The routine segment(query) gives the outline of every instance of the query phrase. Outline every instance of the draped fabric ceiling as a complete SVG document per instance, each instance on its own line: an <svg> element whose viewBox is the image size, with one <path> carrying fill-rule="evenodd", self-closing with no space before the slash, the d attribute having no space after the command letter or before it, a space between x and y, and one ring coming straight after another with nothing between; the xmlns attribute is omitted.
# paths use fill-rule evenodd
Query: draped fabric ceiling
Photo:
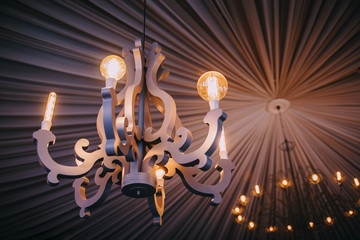
<svg viewBox="0 0 360 240"><path fill-rule="evenodd" d="M176 101L178 113L184 125L193 132L195 149L203 140L208 129L202 122L209 106L197 94L196 81L204 71L215 70L224 74L229 84L228 94L219 104L229 117L224 123L229 157L235 164L232 182L223 195L223 202L215 208L208 205L211 199L195 195L186 190L178 176L165 183L166 197L164 223L161 228L151 226L151 215L145 199L132 199L123 195L119 186L113 186L110 195L104 203L92 212L92 217L86 220L79 218L70 179L63 179L57 188L46 185L46 172L39 165L32 133L39 128L48 93L54 90L58 95L52 129L58 140L51 148L52 157L62 164L74 165L73 145L80 138L87 138L94 148L99 143L95 123L101 100L100 88L105 85L98 69L101 59L110 54L120 54L123 48L132 48L135 40L142 35L143 1L2 1L0 9L1 49L0 91L1 201L1 239L241 239L265 239L274 236L278 239L355 239L359 234L359 215L349 219L342 216L346 206L336 198L339 188L332 180L337 170L346 176L340 195L349 201L356 201L360 196L351 185L352 177L360 177L360 12L359 1L216 1L153 1L147 2L146 47L150 48L152 42L158 41L166 57L165 66L172 74L159 83L161 88L170 93ZM295 147L290 153L293 172L292 176L288 156L278 147L284 142L278 115L266 111L266 104L274 98L284 98L290 102L290 109L282 114L285 136ZM282 176L296 179L303 200L289 198L275 183ZM242 224L235 222L232 210L242 193L251 198L243 213L246 221ZM335 218L334 226L322 226L311 231L300 225L312 217L320 220L328 214ZM324 185L308 187L305 177L314 172L320 173ZM252 197L251 192L255 184L259 184L265 192L261 198ZM266 233L265 228L272 220L280 229L273 235ZM209 172L197 177L204 182L211 182L214 177ZM295 230L289 234L282 229L287 222L293 224ZM246 225L251 219L257 224L256 230L248 231ZM155 125L161 122L160 114L154 113ZM97 190L94 186L89 193Z"/></svg>

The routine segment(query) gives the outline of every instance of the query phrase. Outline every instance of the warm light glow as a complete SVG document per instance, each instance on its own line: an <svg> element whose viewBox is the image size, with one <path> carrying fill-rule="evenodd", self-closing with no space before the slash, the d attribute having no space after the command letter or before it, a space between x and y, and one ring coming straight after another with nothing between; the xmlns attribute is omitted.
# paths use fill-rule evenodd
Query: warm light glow
<svg viewBox="0 0 360 240"><path fill-rule="evenodd" d="M248 224L248 228L251 230L255 228L255 223L252 221L251 220Z"/></svg>
<svg viewBox="0 0 360 240"><path fill-rule="evenodd" d="M204 73L199 79L197 83L197 89L199 94L203 99L207 101L216 100L220 100L226 95L228 88L228 84L226 79L221 73L214 71L211 71Z"/></svg>
<svg viewBox="0 0 360 240"><path fill-rule="evenodd" d="M49 95L44 116L44 121L48 121L51 122L52 120L56 99L56 94L55 92L51 92Z"/></svg>
<svg viewBox="0 0 360 240"><path fill-rule="evenodd" d="M332 225L334 221L331 217L327 217L325 220L325 223L329 225Z"/></svg>
<svg viewBox="0 0 360 240"><path fill-rule="evenodd" d="M277 228L276 226L268 226L270 227L266 228L266 231L269 232L274 232L278 229Z"/></svg>
<svg viewBox="0 0 360 240"><path fill-rule="evenodd" d="M247 197L245 195L241 195L240 198L240 203L245 206L247 202Z"/></svg>
<svg viewBox="0 0 360 240"><path fill-rule="evenodd" d="M357 188L360 186L358 178L354 178L354 186Z"/></svg>
<svg viewBox="0 0 360 240"><path fill-rule="evenodd" d="M219 150L224 152L228 151L226 150L226 146L225 137L224 128L222 128L221 137L220 136L219 146Z"/></svg>
<svg viewBox="0 0 360 240"><path fill-rule="evenodd" d="M118 56L114 55L109 55L102 60L100 66L100 71L102 75L105 79L112 78L116 79L117 80L122 79L126 72L126 65L124 60Z"/></svg>
<svg viewBox="0 0 360 240"><path fill-rule="evenodd" d="M165 174L165 170L161 168L160 167L157 171L156 169L156 173L157 179L162 179Z"/></svg>
<svg viewBox="0 0 360 240"><path fill-rule="evenodd" d="M244 219L243 216L239 215L237 217L238 222L243 222Z"/></svg>
<svg viewBox="0 0 360 240"><path fill-rule="evenodd" d="M337 171L336 174L336 180L339 182L343 181L342 180L341 172Z"/></svg>
<svg viewBox="0 0 360 240"><path fill-rule="evenodd" d="M240 208L239 207L235 207L234 212L236 213L240 213Z"/></svg>
<svg viewBox="0 0 360 240"><path fill-rule="evenodd" d="M309 227L312 228L314 227L314 222L309 221L311 222L309 222Z"/></svg>
<svg viewBox="0 0 360 240"><path fill-rule="evenodd" d="M254 195L256 196L260 196L261 194L260 186L259 185L255 185Z"/></svg>
<svg viewBox="0 0 360 240"><path fill-rule="evenodd" d="M345 216L351 217L354 216L356 212L354 210L350 210L346 212L345 211Z"/></svg>
<svg viewBox="0 0 360 240"><path fill-rule="evenodd" d="M287 231L292 231L293 229L291 225L287 225Z"/></svg>
<svg viewBox="0 0 360 240"><path fill-rule="evenodd" d="M311 183L316 184L320 181L320 179L318 175L316 174L312 174L310 181Z"/></svg>
<svg viewBox="0 0 360 240"><path fill-rule="evenodd" d="M283 179L282 181L281 179L280 185L279 183L280 187L285 188L290 187L290 185L291 185L289 180L285 179Z"/></svg>

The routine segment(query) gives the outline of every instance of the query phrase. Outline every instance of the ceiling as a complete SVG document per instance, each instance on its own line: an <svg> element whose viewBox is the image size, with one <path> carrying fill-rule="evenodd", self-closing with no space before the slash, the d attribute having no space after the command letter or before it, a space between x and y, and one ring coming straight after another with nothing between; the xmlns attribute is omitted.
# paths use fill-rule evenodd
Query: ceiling
<svg viewBox="0 0 360 240"><path fill-rule="evenodd" d="M101 59L110 54L120 54L123 48L132 49L134 40L142 36L143 1L3 1L0 10L0 60L1 64L0 77L0 152L1 210L0 223L2 239L253 239L275 238L280 239L356 239L360 234L360 215L345 219L342 209L359 199L359 194L351 185L352 178L360 176L360 1L155 1L147 0L146 47L150 48L152 42L158 41L166 58L165 66L172 74L158 84L174 97L179 115L184 125L193 132L195 148L203 141L207 129L202 120L208 110L208 104L197 95L196 81L203 72L214 70L224 73L230 87L220 106L229 116L224 123L229 157L236 165L231 183L223 195L223 202L216 207L209 206L210 198L195 195L186 190L178 176L165 183L166 196L164 222L162 227L151 226L151 215L145 199L132 199L123 195L119 185L113 186L110 194L105 202L92 212L92 217L86 220L81 219L73 195L72 180L64 178L56 188L46 184L46 173L39 164L32 135L40 126L48 92L55 91L58 95L52 130L57 137L57 142L51 149L52 156L61 164L74 165L73 146L79 138L87 138L94 148L99 142L95 122L101 103L100 89L105 84L98 69ZM291 161L279 147L284 140L279 121L279 115L270 113L266 109L267 103L276 98L285 98L291 103L289 109L282 114L285 135L294 147L290 154ZM287 194L275 184L283 175L296 180L302 201ZM242 193L251 198L243 213L246 223L236 223L232 211ZM336 219L332 227L323 224L314 230L308 230L300 225L312 217L319 221L328 214ZM305 180L314 171L321 175L323 185L310 187ZM346 178L341 188L332 182L336 171L341 171ZM273 236L264 229L274 218L280 229ZM251 192L256 183L265 190L261 198L252 197ZM295 226L293 232L287 233L280 228L287 221ZM199 181L208 182L214 178L206 172L198 176ZM252 231L247 230L246 221L256 221L257 228ZM156 117L155 124L159 124L162 118ZM90 194L95 192L97 187L91 187ZM95 176L93 170L88 177Z"/></svg>

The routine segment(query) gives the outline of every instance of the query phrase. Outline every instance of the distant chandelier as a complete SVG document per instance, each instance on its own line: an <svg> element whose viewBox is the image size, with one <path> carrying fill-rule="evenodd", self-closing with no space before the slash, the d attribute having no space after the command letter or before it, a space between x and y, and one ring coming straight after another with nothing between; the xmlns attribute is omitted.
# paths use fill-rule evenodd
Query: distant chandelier
<svg viewBox="0 0 360 240"><path fill-rule="evenodd" d="M281 231L290 233L295 231L299 234L304 234L304 231L312 231L324 226L332 226L334 223L343 221L342 217L349 219L357 215L360 204L360 199L355 200L347 196L358 196L352 189L360 190L360 186L359 179L354 176L352 184L344 185L345 176L339 171L335 172L332 180L327 178L325 174L313 167L304 170L301 166L295 167L290 152L295 149L295 144L286 137L281 113L285 113L290 108L290 102L282 98L276 98L267 103L266 109L269 113L278 115L279 123L284 140L280 145L280 149L285 152L284 159L287 172L277 171L275 175L269 175L265 181L265 185L255 184L251 193L246 195L242 194L237 201L231 213L236 216L235 221L240 224L246 223L243 228L252 231L256 230L259 222L267 227L263 228L269 234ZM276 208L280 206L285 211L281 211ZM282 195L284 200L278 197ZM265 215L269 219L263 219ZM258 207L259 202L263 204Z"/></svg>
<svg viewBox="0 0 360 240"><path fill-rule="evenodd" d="M59 183L58 177L74 178L75 201L81 209L80 217L90 216L90 211L104 201L108 194L113 183L121 184L123 193L129 197L138 198L147 198L153 217L153 223L161 226L165 199L164 180L173 177L175 173L179 174L187 188L194 193L213 197L211 203L216 205L221 202L221 194L229 185L234 164L228 160L222 123L226 119L226 115L219 107L219 100L225 96L228 86L226 79L223 75L215 71L207 72L200 77L197 86L200 96L209 102L210 108L203 121L210 126L204 143L197 149L191 152L186 152L191 143L192 137L191 132L183 126L177 114L175 102L169 94L159 88L158 81L169 75L163 69L164 57L159 46L154 43L150 52L144 55L144 44L138 39L133 50L127 52L123 51L121 57L111 55L103 59L100 66L100 71L106 79L106 85L101 91L103 104L99 111L96 124L101 143L96 150L90 153L84 150L90 145L87 139L78 140L74 148L76 166L67 166L56 163L51 157L48 151L48 145L55 143L55 135L50 131L56 98L56 93L50 93L44 117L40 130L34 132L33 137L37 143L37 150L41 165L48 171L48 184L55 185ZM219 145L220 160L214 166L220 175L219 181L214 185L207 185L199 183L194 179L199 170L208 171L213 165L210 157ZM99 187L97 193L90 198L86 198L85 190L89 180L85 176L97 162L102 162L95 175L95 182ZM153 129L150 113L150 98L158 110L164 115L162 126L158 130ZM119 80L127 81L120 92L116 94L116 85ZM116 117L116 111L120 107L120 112ZM138 115L136 120L136 111Z"/></svg>

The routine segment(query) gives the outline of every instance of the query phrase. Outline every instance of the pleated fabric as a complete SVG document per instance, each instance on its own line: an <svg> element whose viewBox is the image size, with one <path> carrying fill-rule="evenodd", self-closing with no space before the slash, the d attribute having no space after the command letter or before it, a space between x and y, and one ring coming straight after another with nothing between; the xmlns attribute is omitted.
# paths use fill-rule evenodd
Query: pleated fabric
<svg viewBox="0 0 360 240"><path fill-rule="evenodd" d="M343 215L349 208L359 211L359 193L351 184L354 177L360 178L360 6L359 0L273 1L194 1L147 1L146 48L150 50L152 42L158 42L166 58L165 67L171 75L159 83L160 87L172 95L177 105L177 111L185 127L192 131L194 138L192 149L198 147L206 137L207 127L202 121L209 107L197 94L196 83L202 73L212 70L221 72L228 79L229 91L219 105L229 116L224 123L229 159L236 164L231 184L224 193L222 203L216 207L209 206L210 198L195 195L186 190L178 176L164 183L166 192L164 223L163 227L154 227L146 199L132 199L122 195L120 186L113 186L107 200L92 212L92 217L85 220L78 217L79 209L75 203L71 179L62 179L57 188L46 185L46 171L39 165L32 133L40 128L48 93L54 91L58 95L52 129L57 138L55 145L50 147L51 155L61 164L74 165L73 146L78 139L87 137L93 150L100 142L95 124L98 111L102 103L100 90L105 84L98 67L101 59L110 54L120 54L123 48L132 49L136 40L142 36L143 1L9 1L1 1L0 14L0 132L0 202L1 212L0 217L1 239L282 239L356 239L360 234L359 214L349 219ZM278 114L271 114L266 109L267 103L276 98L284 98L290 102L290 108L282 115L284 133L281 128ZM232 211L242 193L251 199L243 210L244 224L238 224ZM211 171L199 174L198 181L213 184L218 176ZM280 189L277 183L283 176L296 183L286 190ZM320 185L309 185L307 179L313 173L318 173L322 180ZM283 149L284 134L293 146L289 157ZM263 189L263 195L257 199L251 194L256 183ZM336 170L346 177L340 188L334 181ZM157 127L162 121L161 114L153 110L154 123ZM267 233L265 228L272 224L278 227L277 233ZM333 226L324 225L324 220L328 215L335 219ZM305 224L312 219L318 228L309 231ZM253 231L247 230L247 223L252 220L257 226ZM287 224L294 226L294 232L284 231ZM90 196L96 192L96 185L88 188ZM87 175L90 179L94 177L96 168Z"/></svg>

